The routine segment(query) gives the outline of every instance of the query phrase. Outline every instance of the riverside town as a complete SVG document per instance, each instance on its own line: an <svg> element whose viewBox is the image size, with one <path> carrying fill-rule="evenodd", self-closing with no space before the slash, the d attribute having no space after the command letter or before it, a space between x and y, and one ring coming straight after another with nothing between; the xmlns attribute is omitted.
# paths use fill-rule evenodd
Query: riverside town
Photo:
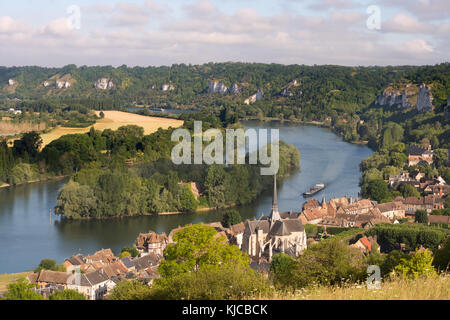
<svg viewBox="0 0 450 320"><path fill-rule="evenodd" d="M359 306L385 317L386 309L369 305L378 300L403 313L417 308L396 308L395 301L450 301L450 2L443 0L380 1L372 3L363 0L241 1L196 0L36 1L1 1L0 31L0 308L17 314L55 312L53 305L66 304L65 312L96 316L85 308L98 309L102 317L115 316L122 310L139 318L147 309L171 319L277 318L310 310L320 317L333 317Z"/></svg>

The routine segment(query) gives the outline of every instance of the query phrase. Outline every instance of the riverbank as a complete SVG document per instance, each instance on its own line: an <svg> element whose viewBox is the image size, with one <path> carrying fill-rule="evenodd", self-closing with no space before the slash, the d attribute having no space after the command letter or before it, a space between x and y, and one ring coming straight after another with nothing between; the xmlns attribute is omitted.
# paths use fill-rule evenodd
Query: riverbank
<svg viewBox="0 0 450 320"><path fill-rule="evenodd" d="M277 122L284 123L284 122L302 125L310 125L330 129L330 131L339 136L346 142L353 144L360 145L368 145L369 141L363 141L359 140L351 141L345 140L339 132L335 131L333 126L332 126L330 121L325 122L317 121L305 121L297 119L283 119L275 117L268 117L260 118L256 117L249 117L241 118L240 121L254 121L271 122L275 121Z"/></svg>
<svg viewBox="0 0 450 320"><path fill-rule="evenodd" d="M72 175L63 175L65 176L60 176L50 177L46 176L39 179L32 180L26 181L16 184L13 185L5 183L1 185L0 184L0 189L5 188L20 186L30 184L42 182L55 181L70 177Z"/></svg>

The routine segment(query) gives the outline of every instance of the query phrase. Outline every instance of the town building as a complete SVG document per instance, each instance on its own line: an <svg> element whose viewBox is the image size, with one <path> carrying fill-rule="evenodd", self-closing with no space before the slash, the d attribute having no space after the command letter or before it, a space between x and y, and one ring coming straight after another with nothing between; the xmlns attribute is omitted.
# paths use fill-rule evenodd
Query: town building
<svg viewBox="0 0 450 320"><path fill-rule="evenodd" d="M431 150L431 146L429 145L427 149L421 147L416 145L412 145L407 148L406 153L408 157L408 165L411 166L419 165L424 164L432 164L433 162L433 150Z"/></svg>
<svg viewBox="0 0 450 320"><path fill-rule="evenodd" d="M153 254L157 255L162 256L165 249L169 243L169 239L165 233L159 234L150 230L149 233L144 234L140 233L137 239L135 247L143 257L143 255Z"/></svg>
<svg viewBox="0 0 450 320"><path fill-rule="evenodd" d="M264 256L270 261L275 253L282 252L294 256L298 256L301 252L307 248L307 238L304 226L298 217L300 215L289 212L281 214L278 210L277 190L276 177L274 177L274 191L271 215L267 217L263 215L259 220L245 221L245 230L243 236L243 241L241 249L252 257L260 258ZM282 218L283 215L287 218Z"/></svg>
<svg viewBox="0 0 450 320"><path fill-rule="evenodd" d="M401 201L392 201L394 202L385 203L376 205L376 207L384 217L386 217L392 220L400 219L405 218L405 214L406 208L403 202Z"/></svg>

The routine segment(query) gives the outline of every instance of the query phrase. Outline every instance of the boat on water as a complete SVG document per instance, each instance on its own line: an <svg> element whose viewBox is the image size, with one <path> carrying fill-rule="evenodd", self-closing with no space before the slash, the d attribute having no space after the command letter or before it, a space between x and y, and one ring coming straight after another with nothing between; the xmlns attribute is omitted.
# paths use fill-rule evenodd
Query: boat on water
<svg viewBox="0 0 450 320"><path fill-rule="evenodd" d="M317 184L309 190L304 193L303 194L304 197L310 197L316 194L326 188L325 184L321 183L320 183L318 184Z"/></svg>

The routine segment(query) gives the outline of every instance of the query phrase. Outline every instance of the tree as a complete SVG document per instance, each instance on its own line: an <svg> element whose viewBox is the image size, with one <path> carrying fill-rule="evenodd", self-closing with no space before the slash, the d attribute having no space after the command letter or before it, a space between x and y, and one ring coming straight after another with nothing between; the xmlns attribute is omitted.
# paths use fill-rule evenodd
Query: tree
<svg viewBox="0 0 450 320"><path fill-rule="evenodd" d="M440 249L436 250L434 258L433 264L438 270L443 271L448 271L450 267L450 237L447 237L446 241L445 242Z"/></svg>
<svg viewBox="0 0 450 320"><path fill-rule="evenodd" d="M140 255L138 250L136 248L124 247L121 252L121 254L127 253L134 258L138 257Z"/></svg>
<svg viewBox="0 0 450 320"><path fill-rule="evenodd" d="M296 259L296 265L295 269L292 273L292 286L299 288L306 287L314 284L333 285L348 281L354 282L362 280L365 276L365 271L363 258L361 254L357 249L350 247L343 242L333 239L322 241L309 247L303 254Z"/></svg>
<svg viewBox="0 0 450 320"><path fill-rule="evenodd" d="M19 278L16 282L12 283L7 286L7 290L4 294L5 300L45 300L42 296L36 293L35 290L37 286L30 283L27 279L23 278Z"/></svg>
<svg viewBox="0 0 450 320"><path fill-rule="evenodd" d="M59 291L54 293L49 296L49 300L86 300L86 299L85 295L75 290L70 290L66 289L68 290Z"/></svg>
<svg viewBox="0 0 450 320"><path fill-rule="evenodd" d="M159 273L164 277L168 277L189 272L196 272L204 267L213 266L220 264L233 264L248 267L250 262L248 257L245 253L241 252L237 246L229 245L223 237L217 237L217 232L214 228L201 224L186 227L176 233L174 237L175 244L170 244L166 249L164 253L165 258L159 267Z"/></svg>
<svg viewBox="0 0 450 320"><path fill-rule="evenodd" d="M236 225L242 222L242 218L238 211L236 210L232 210L225 212L222 219L222 223L223 227L228 228L234 225Z"/></svg>
<svg viewBox="0 0 450 320"><path fill-rule="evenodd" d="M403 277L416 279L420 276L432 276L436 274L436 272L432 264L433 260L432 252L427 249L418 250L410 259L402 259L399 265L394 268L395 273Z"/></svg>
<svg viewBox="0 0 450 320"><path fill-rule="evenodd" d="M270 273L275 284L282 287L288 287L292 286L292 280L293 274L292 274L295 269L296 262L292 257L284 253L280 253L273 256L273 258L270 267Z"/></svg>
<svg viewBox="0 0 450 320"><path fill-rule="evenodd" d="M35 159L39 152L41 146L43 142L42 139L38 133L34 131L25 133L21 139L14 141L14 152L20 157L30 157L31 159Z"/></svg>
<svg viewBox="0 0 450 320"><path fill-rule="evenodd" d="M401 184L398 188L398 190L402 195L404 198L411 197L420 197L420 194L418 190L413 186L409 184Z"/></svg>
<svg viewBox="0 0 450 320"><path fill-rule="evenodd" d="M424 224L428 223L428 215L426 211L424 210L417 210L415 214L415 222L420 223L424 223Z"/></svg>
<svg viewBox="0 0 450 320"><path fill-rule="evenodd" d="M168 278L155 279L151 294L151 299L162 300L233 300L252 299L261 295L266 296L270 290L270 283L262 276L247 266L232 264L220 264L218 265L211 265L202 268L196 272L184 273Z"/></svg>
<svg viewBox="0 0 450 320"><path fill-rule="evenodd" d="M58 264L55 260L51 259L42 259L38 267L33 271L38 272L42 271L40 270L44 270L57 271L64 272L65 270L64 266Z"/></svg>
<svg viewBox="0 0 450 320"><path fill-rule="evenodd" d="M131 257L131 254L127 251L125 251L121 253L120 256L121 259L128 257Z"/></svg>
<svg viewBox="0 0 450 320"><path fill-rule="evenodd" d="M129 281L125 280L124 281L120 281L108 295L106 300L128 300L126 301L135 300L147 300L151 293L151 289L148 285L143 283L137 279Z"/></svg>
<svg viewBox="0 0 450 320"><path fill-rule="evenodd" d="M369 182L366 189L364 193L366 197L379 202L387 202L390 200L391 196L389 192L388 185L385 181L381 180L375 180Z"/></svg>

